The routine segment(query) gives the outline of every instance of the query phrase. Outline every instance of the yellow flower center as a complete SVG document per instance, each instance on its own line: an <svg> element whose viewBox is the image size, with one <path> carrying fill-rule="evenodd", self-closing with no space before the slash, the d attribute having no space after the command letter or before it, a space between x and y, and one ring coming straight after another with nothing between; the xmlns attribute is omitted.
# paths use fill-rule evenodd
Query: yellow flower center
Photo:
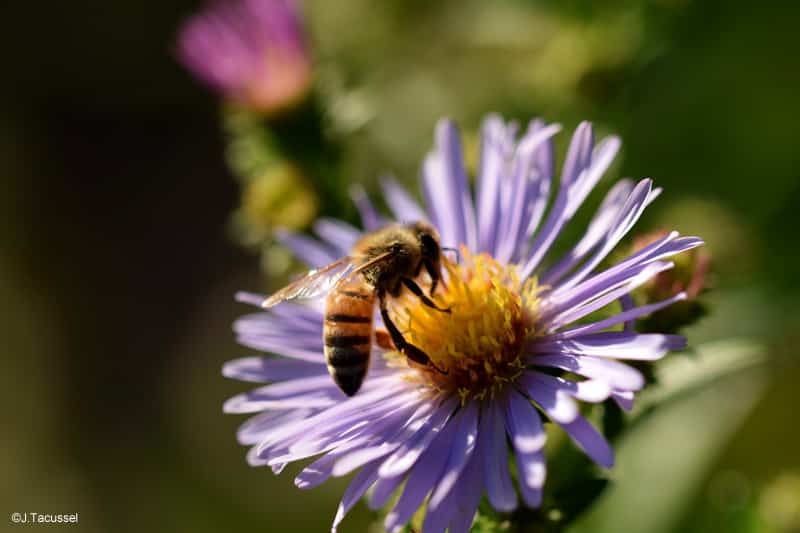
<svg viewBox="0 0 800 533"><path fill-rule="evenodd" d="M457 265L443 258L444 267L448 274L445 285L437 291L435 301L438 306L450 309L450 313L442 312L424 305L420 299L408 292L393 302L393 318L408 340L423 351L439 371L431 366L412 365L416 371L409 374L410 379L422 382L433 389L459 395L462 401L491 397L518 378L526 364L524 358L524 344L534 333L539 304L538 295L540 290L534 278L521 285L514 266L503 266L486 254L472 255L462 246L462 259ZM393 353L388 356L393 364L408 365L403 356Z"/></svg>

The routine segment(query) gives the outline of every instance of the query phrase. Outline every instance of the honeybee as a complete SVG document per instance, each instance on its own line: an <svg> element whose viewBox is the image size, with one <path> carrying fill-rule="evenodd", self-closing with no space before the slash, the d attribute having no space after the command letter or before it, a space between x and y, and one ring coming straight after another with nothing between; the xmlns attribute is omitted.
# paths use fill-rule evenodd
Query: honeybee
<svg viewBox="0 0 800 533"><path fill-rule="evenodd" d="M416 363L429 366L440 372L423 351L408 342L389 316L387 309L387 297L397 297L407 288L426 305L441 312L450 312L437 306L415 281L424 267L431 279L429 294L432 297L441 278L441 248L437 231L424 221L407 224L393 224L364 236L356 242L350 254L305 275L264 300L260 307L268 308L287 300L313 298L326 294L323 340L327 367L334 381L345 394L352 396L358 391L368 371L373 335L374 304L377 298L382 318L395 349Z"/></svg>

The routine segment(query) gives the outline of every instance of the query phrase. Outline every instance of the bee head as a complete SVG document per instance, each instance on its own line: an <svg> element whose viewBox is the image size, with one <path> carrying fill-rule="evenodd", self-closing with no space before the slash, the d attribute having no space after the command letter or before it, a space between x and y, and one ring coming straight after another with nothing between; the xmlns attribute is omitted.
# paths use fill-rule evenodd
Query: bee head
<svg viewBox="0 0 800 533"><path fill-rule="evenodd" d="M420 247L422 257L424 261L433 263L438 266L441 251L438 234L434 228L425 222L416 222L411 226L414 232L418 243Z"/></svg>

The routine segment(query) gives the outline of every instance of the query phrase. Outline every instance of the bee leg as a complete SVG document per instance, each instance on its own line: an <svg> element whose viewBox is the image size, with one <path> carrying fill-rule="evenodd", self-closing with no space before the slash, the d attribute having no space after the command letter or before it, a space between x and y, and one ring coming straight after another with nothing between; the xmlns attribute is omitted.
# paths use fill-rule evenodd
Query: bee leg
<svg viewBox="0 0 800 533"><path fill-rule="evenodd" d="M377 345L385 350L395 350L395 347L392 341L389 333L385 330L375 330L375 342Z"/></svg>
<svg viewBox="0 0 800 533"><path fill-rule="evenodd" d="M440 272L437 270L431 262L426 261L424 265L428 273L432 280L431 288L430 289L429 294L432 298L439 282L441 281L443 287L445 286L444 282L441 278Z"/></svg>
<svg viewBox="0 0 800 533"><path fill-rule="evenodd" d="M385 293L382 291L378 293L380 312L385 325L396 349L411 360L421 365L430 366L440 373L447 374L447 372L437 367L423 351L415 346L407 342L389 316L385 300Z"/></svg>
<svg viewBox="0 0 800 533"><path fill-rule="evenodd" d="M402 283L414 294L420 298L423 303L427 306L442 312L450 313L452 311L448 308L446 309L438 307L431 299L426 296L420 287L412 280L408 278L401 278Z"/></svg>

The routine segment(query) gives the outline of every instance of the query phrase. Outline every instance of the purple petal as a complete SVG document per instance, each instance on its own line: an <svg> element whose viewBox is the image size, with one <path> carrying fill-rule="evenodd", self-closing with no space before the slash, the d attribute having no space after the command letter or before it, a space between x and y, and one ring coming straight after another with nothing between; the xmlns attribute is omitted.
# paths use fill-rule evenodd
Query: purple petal
<svg viewBox="0 0 800 533"><path fill-rule="evenodd" d="M375 430L379 424L382 428L387 424L394 424L396 429L408 424L419 414L430 409L419 404L417 395L413 392L398 393L390 397L383 398L379 396L381 386L386 387L385 383L378 387L371 386L375 380L371 380L363 385L364 396L377 398L372 404L355 407L351 404L347 410L339 410L335 416L317 416L314 423L304 428L299 437L288 449L293 452L302 452L322 446L325 441L349 438L357 434L375 434L385 438L386 433ZM356 397L361 398L362 393ZM415 409L419 412L414 414Z"/></svg>
<svg viewBox="0 0 800 533"><path fill-rule="evenodd" d="M235 300L238 302L245 303L259 307L266 297L262 295L245 291L239 291L235 293Z"/></svg>
<svg viewBox="0 0 800 533"><path fill-rule="evenodd" d="M409 222L424 221L428 219L427 215L418 204L404 188L392 178L387 176L381 180L385 200L392 211L397 221L408 223Z"/></svg>
<svg viewBox="0 0 800 533"><path fill-rule="evenodd" d="M246 457L247 464L252 467L258 467L266 465L267 461L262 459L258 457L258 446L252 446L248 451ZM274 467L272 472L275 472Z"/></svg>
<svg viewBox="0 0 800 533"><path fill-rule="evenodd" d="M612 223L623 206L633 187L633 182L629 180L620 180L609 191L594 216L582 238L559 262L548 270L541 278L540 283L548 285L555 286L557 281L589 253L601 240L607 233Z"/></svg>
<svg viewBox="0 0 800 533"><path fill-rule="evenodd" d="M424 430L428 432L426 426L436 414L438 421L442 411L436 410L434 405L428 402L424 402L417 406L415 413L405 417L405 423L401 424L397 430L386 433L381 441L373 445L355 451L339 460L334 468L334 476L340 476L345 475L370 461L387 456L398 450L405 451L404 445L418 433ZM388 474L380 477L394 477ZM382 460L382 469L386 462Z"/></svg>
<svg viewBox="0 0 800 533"><path fill-rule="evenodd" d="M517 505L517 496L511 480L508 464L508 452L506 442L506 434L503 414L497 401L490 403L484 408L480 425L479 436L482 440L483 465L488 498L493 507L499 511L508 512L514 510Z"/></svg>
<svg viewBox="0 0 800 533"><path fill-rule="evenodd" d="M627 294L620 297L619 302L623 313L630 311L635 308L635 304L631 295ZM623 331L630 333L635 333L635 320L628 320L624 322Z"/></svg>
<svg viewBox="0 0 800 533"><path fill-rule="evenodd" d="M615 389L630 390L640 390L644 385L644 378L638 370L618 361L584 356L576 356L560 354L537 354L530 358L531 365L558 368L594 379L606 381Z"/></svg>
<svg viewBox="0 0 800 533"><path fill-rule="evenodd" d="M495 242L499 220L500 198L501 183L506 171L507 163L512 151L513 141L513 136L498 115L492 114L485 119L481 127L481 138L480 167L478 173L476 198L477 208L479 239L479 251L494 254L495 250Z"/></svg>
<svg viewBox="0 0 800 533"><path fill-rule="evenodd" d="M414 412L411 406L405 405L398 408L391 402L382 402L382 404L363 411L363 419L344 420L321 431L316 428L311 428L287 447L278 447L262 456L269 458L270 464L298 461L322 453L333 451L339 452L346 451L353 453L338 453L340 457L350 456L360 450L382 443L386 436L396 433ZM336 470L341 463L341 459L332 467L332 474L336 476L343 475ZM361 466L381 455L378 455L355 466Z"/></svg>
<svg viewBox="0 0 800 533"><path fill-rule="evenodd" d="M634 391L613 391L612 396L616 402L620 407L626 411L632 411L634 404Z"/></svg>
<svg viewBox="0 0 800 533"><path fill-rule="evenodd" d="M281 229L275 232L276 239L292 251L295 256L312 268L318 268L326 265L334 261L340 256L326 245L306 236Z"/></svg>
<svg viewBox="0 0 800 533"><path fill-rule="evenodd" d="M594 255L573 274L559 284L559 290L566 290L582 281L602 262L636 223L645 209L652 191L652 180L645 179L637 184L611 224L609 229L599 248Z"/></svg>
<svg viewBox="0 0 800 533"><path fill-rule="evenodd" d="M457 506L458 492L452 492L447 494L441 505L437 508L431 509L429 505L426 509L425 518L423 524L423 531L427 533L444 533L449 521L457 511ZM390 533L399 533L402 528L396 528Z"/></svg>
<svg viewBox="0 0 800 533"><path fill-rule="evenodd" d="M320 310L301 303L295 303L285 302L270 308L271 315L283 319L283 330L296 328L304 330L317 331L321 332L323 321L323 314Z"/></svg>
<svg viewBox="0 0 800 533"><path fill-rule="evenodd" d="M360 446L362 441L358 440L354 440L339 447L336 450L326 454L303 469L295 478L294 482L297 487L305 490L317 487L326 481L331 477L333 466L337 459L355 447Z"/></svg>
<svg viewBox="0 0 800 533"><path fill-rule="evenodd" d="M610 384L604 380L589 380L574 382L575 387L572 393L574 397L585 402L598 403L602 402L609 398L612 394L612 390Z"/></svg>
<svg viewBox="0 0 800 533"><path fill-rule="evenodd" d="M222 374L226 377L246 381L262 383L318 376L327 372L324 366L303 361L280 358L254 357L247 357L229 361L223 365Z"/></svg>
<svg viewBox="0 0 800 533"><path fill-rule="evenodd" d="M594 143L594 135L592 126L589 122L583 121L578 126L575 131L571 140L562 170L562 183L568 185L576 181L579 176L591 162L591 154Z"/></svg>
<svg viewBox="0 0 800 533"><path fill-rule="evenodd" d="M377 478L377 470L379 462L377 461L373 463L365 466L355 477L352 482L348 487L339 505L332 527L332 533L335 533L339 525L349 511L364 494L375 481Z"/></svg>
<svg viewBox="0 0 800 533"><path fill-rule="evenodd" d="M540 506L542 498L542 488L544 484L546 476L546 464L544 456L541 451L533 452L525 452L517 451L516 455L520 492L527 507L536 508Z"/></svg>
<svg viewBox="0 0 800 533"><path fill-rule="evenodd" d="M544 411L548 416L557 422L562 423L568 423L574 420L579 414L578 406L567 393L546 380L542 379L542 374L528 371L522 374L518 380L518 384L523 387L528 394Z"/></svg>
<svg viewBox="0 0 800 533"><path fill-rule="evenodd" d="M406 524L423 503L425 499L439 477L445 465L443 459L449 452L456 426L448 423L435 437L433 442L413 467L404 488L401 496L394 508L387 515L384 524L387 530L391 531Z"/></svg>
<svg viewBox="0 0 800 533"><path fill-rule="evenodd" d="M350 195L361 217L362 225L366 231L374 231L384 226L387 222L377 211L374 207L362 186L355 185L350 188Z"/></svg>
<svg viewBox="0 0 800 533"><path fill-rule="evenodd" d="M612 387L606 380L596 380L574 381L541 373L536 371L529 371L539 381L581 400L594 403L598 403L606 400L612 394Z"/></svg>
<svg viewBox="0 0 800 533"><path fill-rule="evenodd" d="M673 232L667 236L653 243L606 270L573 287L567 287L563 289L557 287L551 297L557 301L563 301L577 293L592 294L604 287L608 287L623 277L633 272L638 272L647 265L701 245L703 241L694 237L677 238L678 232Z"/></svg>
<svg viewBox="0 0 800 533"><path fill-rule="evenodd" d="M604 320L593 323L585 324L550 334L545 338L554 339L564 339L576 337L606 329L624 322L632 321L657 311L679 301L684 301L687 297L686 293L681 292L670 298L662 301L630 309Z"/></svg>
<svg viewBox="0 0 800 533"><path fill-rule="evenodd" d="M288 424L272 432L259 445L259 453L270 450L273 446L283 443L289 443L299 435L304 435L308 433L310 428L320 431L324 431L338 423L356 418L369 406L373 404L383 402L402 391L402 386L397 384L395 379L369 379L364 385L358 395L344 401L336 403L330 407L307 419Z"/></svg>
<svg viewBox="0 0 800 533"><path fill-rule="evenodd" d="M505 407L506 411L505 415L506 427L515 450L530 453L541 450L545 444L546 436L538 413L528 399L514 391L508 391Z"/></svg>
<svg viewBox="0 0 800 533"><path fill-rule="evenodd" d="M525 234L525 240L526 246L515 255L515 262L519 262L530 253L529 243L531 238L539 227L547 206L554 175L555 147L552 139L548 139L539 146L534 155L534 163L536 179L530 186L530 202L527 212L528 224ZM532 127L542 128L546 126L540 121L533 121Z"/></svg>
<svg viewBox="0 0 800 533"><path fill-rule="evenodd" d="M611 276L634 265L641 264L645 264L666 258L702 245L703 241L696 237L680 237L678 232L674 231L657 240L638 251L630 255L605 272L605 276Z"/></svg>
<svg viewBox="0 0 800 533"><path fill-rule="evenodd" d="M520 142L511 167L511 204L508 210L501 219L500 237L495 258L502 263L509 263L527 239L526 231L528 226L527 209L531 199L529 196L531 177L536 152L542 144L560 130L560 126L556 125L529 131Z"/></svg>
<svg viewBox="0 0 800 533"><path fill-rule="evenodd" d="M578 154L586 152L586 147L593 143L593 137L591 126L584 122L579 125L572 138L562 176L560 188L553 205L543 227L539 232L531 246L532 254L523 264L523 268L520 272L522 279L527 279L539 264L555 240L562 228L569 218L569 212L568 191L570 182L574 179L575 169L579 160L584 158Z"/></svg>
<svg viewBox="0 0 800 533"><path fill-rule="evenodd" d="M519 275L524 279L530 276L540 263L566 223L570 220L611 163L619 148L619 140L615 137L606 138L596 149L593 158L591 149L593 142L593 135L591 127L588 123L582 123L574 134L563 170L560 189L553 206L542 229L537 236L531 248L534 253L525 261Z"/></svg>
<svg viewBox="0 0 800 533"><path fill-rule="evenodd" d="M349 255L352 248L361 235L360 231L351 225L339 220L328 218L320 218L314 224L314 232L336 250L338 256Z"/></svg>
<svg viewBox="0 0 800 533"><path fill-rule="evenodd" d="M369 499L368 505L371 510L377 510L385 506L396 489L403 483L405 477L404 475L400 475L393 478L378 478Z"/></svg>
<svg viewBox="0 0 800 533"><path fill-rule="evenodd" d="M291 423L309 417L319 411L316 409L300 408L298 409L267 411L251 417L242 424L237 431L237 439L240 444L245 445L253 445L259 443L264 437L266 433L285 424Z"/></svg>
<svg viewBox="0 0 800 533"><path fill-rule="evenodd" d="M457 426L456 432L453 438L452 445L443 474L432 494L429 503L429 507L437 508L448 494L454 489L456 483L474 452L478 441L478 408L476 403L471 402L458 412L451 423Z"/></svg>
<svg viewBox="0 0 800 533"><path fill-rule="evenodd" d="M541 353L560 353L622 359L649 360L658 360L669 351L684 349L686 345L686 338L676 335L650 334L638 334L621 331L614 331L589 334L562 340L543 340L535 343L531 350Z"/></svg>
<svg viewBox="0 0 800 533"><path fill-rule="evenodd" d="M583 417L580 416L572 422L568 424L561 424L562 427L576 444L594 461L598 464L607 468L611 468L614 463L614 455L612 450L608 443L602 435Z"/></svg>
<svg viewBox="0 0 800 533"><path fill-rule="evenodd" d="M267 311L249 314L242 316L234 322L233 329L237 334L246 335L278 335L301 336L314 339L318 336L321 340L323 325L323 314L321 310L300 304L285 302L271 308Z"/></svg>
<svg viewBox="0 0 800 533"><path fill-rule="evenodd" d="M287 357L301 360L310 363L324 363L324 355L321 346L317 348L309 348L295 347L282 338L268 335L237 335L236 339L238 343L249 348L265 352L269 352L279 354ZM318 342L322 344L321 335Z"/></svg>
<svg viewBox="0 0 800 533"><path fill-rule="evenodd" d="M379 470L379 477L393 477L407 471L416 461L446 425L457 404L457 398L453 397L447 400L438 407L431 418L427 422L412 438L382 464Z"/></svg>
<svg viewBox="0 0 800 533"><path fill-rule="evenodd" d="M483 461L484 453L480 438L473 454L465 466L458 480L457 486L446 494L444 498L437 502L429 501L423 526L423 531L442 531L449 522L451 532L465 531L459 524L471 523L484 490Z"/></svg>
<svg viewBox="0 0 800 533"><path fill-rule="evenodd" d="M585 293L581 292L568 302L549 308L542 314L548 317L541 319L553 330L582 318L606 306L644 284L660 273L674 267L673 263L654 262L621 277L622 279L600 292L590 295L584 300Z"/></svg>
<svg viewBox="0 0 800 533"><path fill-rule="evenodd" d="M451 516L449 527L449 533L468 533L474 518L479 503L484 490L483 472L480 459L482 452L478 450L466 466L459 480L459 490L453 492L455 509L447 509L447 505L442 505L441 516ZM431 504L427 513L431 513ZM439 511L434 508L434 512Z"/></svg>
<svg viewBox="0 0 800 533"><path fill-rule="evenodd" d="M429 207L434 223L438 225L444 246L457 246L464 243L471 249L476 249L477 237L475 215L464 169L463 154L457 129L451 121L444 119L436 127L436 151L430 154L426 159L423 169L423 185L426 190L426 199L430 202Z"/></svg>
<svg viewBox="0 0 800 533"><path fill-rule="evenodd" d="M315 377L289 380L258 388L252 391L235 396L225 402L223 409L225 413L249 413L261 411L270 408L275 409L295 407L325 407L347 398L333 383L328 375Z"/></svg>

